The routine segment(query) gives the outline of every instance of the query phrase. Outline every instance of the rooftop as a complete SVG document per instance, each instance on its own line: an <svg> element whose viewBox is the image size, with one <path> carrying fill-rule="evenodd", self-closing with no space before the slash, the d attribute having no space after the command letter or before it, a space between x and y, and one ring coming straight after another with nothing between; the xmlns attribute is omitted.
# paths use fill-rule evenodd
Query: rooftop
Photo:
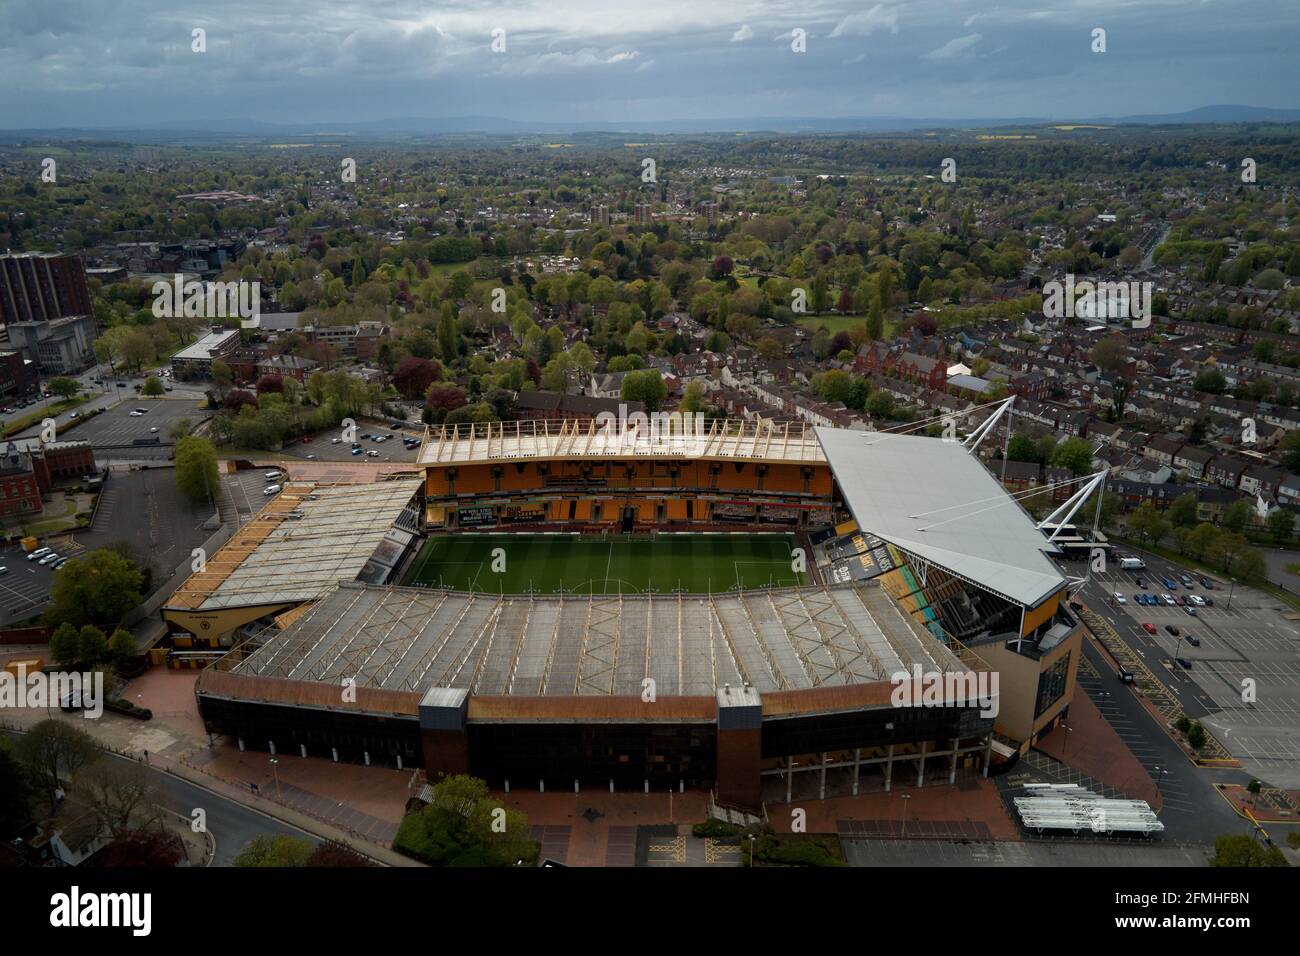
<svg viewBox="0 0 1300 956"><path fill-rule="evenodd" d="M320 487L308 482L291 482L207 561L204 571L191 575L172 596L166 607L181 610L203 610L299 602L317 598L341 580L355 580L388 537L391 529L421 484L418 479Z"/></svg>
<svg viewBox="0 0 1300 956"><path fill-rule="evenodd" d="M725 685L750 685L760 693L882 682L919 664L924 671L965 672L968 664L905 615L878 586L805 587L711 595L515 596L343 583L329 590L291 625L231 668L235 675L341 686L345 678L355 678L357 688L423 694L431 688L462 688L474 696L567 697L641 697L650 677L659 697L714 696Z"/></svg>
<svg viewBox="0 0 1300 956"><path fill-rule="evenodd" d="M824 463L826 459L809 426L802 422L740 421L713 421L696 428L694 418L674 419L675 424L662 426L631 414L624 420L610 416L614 420L540 421L463 424L432 429L424 442L419 461L421 465L484 462L502 460L543 459L672 458L685 460L715 458L742 460Z"/></svg>
<svg viewBox="0 0 1300 956"><path fill-rule="evenodd" d="M817 428L816 432L852 514L860 527L922 560L930 562L1014 602L1031 608L1064 586L1066 579L1047 555L1056 552L1028 515L970 451L959 442L917 436Z"/></svg>

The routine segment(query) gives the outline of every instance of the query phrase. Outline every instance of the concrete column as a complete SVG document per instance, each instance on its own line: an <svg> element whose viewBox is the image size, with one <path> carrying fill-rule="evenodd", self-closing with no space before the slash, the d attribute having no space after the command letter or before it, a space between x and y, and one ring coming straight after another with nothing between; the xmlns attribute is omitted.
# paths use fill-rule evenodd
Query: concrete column
<svg viewBox="0 0 1300 956"><path fill-rule="evenodd" d="M820 755L820 765L819 799L824 801L826 794L827 753L823 751Z"/></svg>
<svg viewBox="0 0 1300 956"><path fill-rule="evenodd" d="M958 754L957 750L959 743L959 738L954 738L952 742L952 754L949 778L949 784L954 784L956 775L957 768Z"/></svg>
<svg viewBox="0 0 1300 956"><path fill-rule="evenodd" d="M576 777L574 780L574 792L575 794L579 793L579 781Z"/></svg>
<svg viewBox="0 0 1300 956"><path fill-rule="evenodd" d="M545 793L545 784L544 779L539 779L539 792Z"/></svg>
<svg viewBox="0 0 1300 956"><path fill-rule="evenodd" d="M716 692L717 731L716 736L716 789L718 802L753 809L761 807L761 742L762 710L761 699L757 690L748 686L737 687L725 686ZM679 787L684 793L684 782L679 781Z"/></svg>
<svg viewBox="0 0 1300 956"><path fill-rule="evenodd" d="M241 736L238 740L238 748L240 752L245 752L245 741Z"/></svg>
<svg viewBox="0 0 1300 956"><path fill-rule="evenodd" d="M338 763L339 761L338 751L335 746L332 750L332 758L333 762Z"/></svg>
<svg viewBox="0 0 1300 956"><path fill-rule="evenodd" d="M404 769L403 767L402 758L400 754L396 756L397 768L400 770Z"/></svg>
<svg viewBox="0 0 1300 956"><path fill-rule="evenodd" d="M371 762L369 753L368 752L363 752L364 764L366 766L370 766Z"/></svg>
<svg viewBox="0 0 1300 956"><path fill-rule="evenodd" d="M307 755L307 749L305 744L300 744L300 756L306 759Z"/></svg>
<svg viewBox="0 0 1300 956"><path fill-rule="evenodd" d="M418 708L421 742L426 775L432 781L440 775L469 774L470 766L466 728L468 704L468 690L452 688L431 688L421 700Z"/></svg>
<svg viewBox="0 0 1300 956"><path fill-rule="evenodd" d="M786 757L786 784L786 803L788 804L792 802L793 763L792 757Z"/></svg>
<svg viewBox="0 0 1300 956"><path fill-rule="evenodd" d="M860 766L860 748L854 748L854 762L852 786L852 795L857 796L859 792Z"/></svg>
<svg viewBox="0 0 1300 956"><path fill-rule="evenodd" d="M504 789L505 793L510 794L510 782L507 777L504 782Z"/></svg>
<svg viewBox="0 0 1300 956"><path fill-rule="evenodd" d="M269 750L271 755L276 755L277 753L273 739L268 741L269 746Z"/></svg>
<svg viewBox="0 0 1300 956"><path fill-rule="evenodd" d="M650 792L650 784L647 778L644 782L644 793L647 794Z"/></svg>
<svg viewBox="0 0 1300 956"><path fill-rule="evenodd" d="M990 733L987 739L984 755L983 777L987 780L989 773L989 766L991 761L992 745L992 734Z"/></svg>
<svg viewBox="0 0 1300 956"><path fill-rule="evenodd" d="M614 781L611 779L609 782L609 792L614 794L615 788Z"/></svg>
<svg viewBox="0 0 1300 956"><path fill-rule="evenodd" d="M886 765L885 791L890 792L892 788L892 774L895 745L892 742L888 747L888 751Z"/></svg>
<svg viewBox="0 0 1300 956"><path fill-rule="evenodd" d="M925 761L928 750L928 741L922 741L920 754L918 762L918 771L917 788L924 788L925 765Z"/></svg>

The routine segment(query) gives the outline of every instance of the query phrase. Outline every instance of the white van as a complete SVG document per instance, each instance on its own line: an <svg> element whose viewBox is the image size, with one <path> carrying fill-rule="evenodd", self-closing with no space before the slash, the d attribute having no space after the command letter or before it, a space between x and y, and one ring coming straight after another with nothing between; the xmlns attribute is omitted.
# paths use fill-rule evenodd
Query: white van
<svg viewBox="0 0 1300 956"><path fill-rule="evenodd" d="M269 471L265 473L264 478L267 482L275 482L279 480L280 476L280 472L276 471Z"/></svg>
<svg viewBox="0 0 1300 956"><path fill-rule="evenodd" d="M282 490L280 484L272 484L265 488L263 493L265 496L269 496L277 494Z"/></svg>
<svg viewBox="0 0 1300 956"><path fill-rule="evenodd" d="M27 560L31 561L42 557L50 553L51 549L48 547L43 547L28 553Z"/></svg>

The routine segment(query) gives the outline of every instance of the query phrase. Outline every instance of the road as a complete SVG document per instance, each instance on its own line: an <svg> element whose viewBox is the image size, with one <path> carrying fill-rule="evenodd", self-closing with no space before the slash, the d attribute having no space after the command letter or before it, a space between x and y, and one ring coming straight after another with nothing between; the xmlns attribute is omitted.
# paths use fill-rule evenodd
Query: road
<svg viewBox="0 0 1300 956"><path fill-rule="evenodd" d="M205 826L216 842L216 853L212 866L231 866L240 850L253 838L264 835L301 837L316 846L321 840L310 833L154 767L145 767L158 791L157 803L193 820L195 809L202 809L206 817ZM117 754L105 753L109 759L134 762ZM13 736L12 731L0 731Z"/></svg>

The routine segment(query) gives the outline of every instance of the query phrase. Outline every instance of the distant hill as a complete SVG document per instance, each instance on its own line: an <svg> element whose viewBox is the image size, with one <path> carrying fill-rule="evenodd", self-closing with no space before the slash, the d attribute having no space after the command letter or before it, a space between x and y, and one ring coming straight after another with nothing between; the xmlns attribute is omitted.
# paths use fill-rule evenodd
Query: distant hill
<svg viewBox="0 0 1300 956"><path fill-rule="evenodd" d="M1028 117L944 118L908 117L767 117L673 120L642 122L610 121L606 122L524 121L492 116L427 117L398 117L363 122L271 123L245 118L195 118L129 127L73 129L17 129L0 131L0 140L9 141L24 138L63 139L119 139L123 140L178 139L207 135L266 137L310 137L371 135L514 134L633 132L657 134L735 132L808 133L897 132L928 129L973 129L1034 126L1051 124L1170 125L1300 121L1300 110L1234 105L1210 105L1179 113L1130 115L1109 117Z"/></svg>

